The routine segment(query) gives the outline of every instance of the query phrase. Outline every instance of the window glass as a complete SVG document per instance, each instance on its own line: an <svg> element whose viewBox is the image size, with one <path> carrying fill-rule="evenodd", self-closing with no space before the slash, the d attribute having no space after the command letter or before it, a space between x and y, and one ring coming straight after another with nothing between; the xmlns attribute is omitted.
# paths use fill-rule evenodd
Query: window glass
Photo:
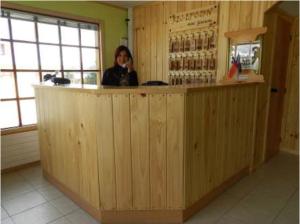
<svg viewBox="0 0 300 224"><path fill-rule="evenodd" d="M13 68L12 57L11 50L11 46L9 42L7 41L1 41L0 44L0 69L11 69Z"/></svg>
<svg viewBox="0 0 300 224"><path fill-rule="evenodd" d="M9 34L8 19L3 17L1 17L0 20L0 37L4 39L9 39L9 37L10 39Z"/></svg>
<svg viewBox="0 0 300 224"><path fill-rule="evenodd" d="M19 69L38 69L37 52L37 48L36 44L20 43L14 43L14 47L16 64L16 68Z"/></svg>
<svg viewBox="0 0 300 224"><path fill-rule="evenodd" d="M79 72L65 72L64 75L64 77L70 79L71 83L74 84L81 84L81 73Z"/></svg>
<svg viewBox="0 0 300 224"><path fill-rule="evenodd" d="M83 69L90 70L95 70L99 68L99 51L97 49L87 48L83 48L82 51L82 55Z"/></svg>
<svg viewBox="0 0 300 224"><path fill-rule="evenodd" d="M36 41L35 26L34 22L32 21L27 21L16 19L11 19L12 31L12 33L13 39L18 40L32 41Z"/></svg>
<svg viewBox="0 0 300 224"><path fill-rule="evenodd" d="M20 107L22 122L23 125L26 125L35 124L37 120L36 115L36 109L35 100L20 100Z"/></svg>
<svg viewBox="0 0 300 224"><path fill-rule="evenodd" d="M98 45L98 32L94 30L81 29L81 45L84 46L88 46L97 47Z"/></svg>
<svg viewBox="0 0 300 224"><path fill-rule="evenodd" d="M97 77L99 77L99 73L97 72L84 72L83 74L84 84L97 84Z"/></svg>
<svg viewBox="0 0 300 224"><path fill-rule="evenodd" d="M62 48L63 52L63 68L67 70L79 70L80 68L80 55L79 48L75 47L64 47Z"/></svg>
<svg viewBox="0 0 300 224"><path fill-rule="evenodd" d="M20 123L24 125L36 124L36 119L34 93L34 89L32 85L43 81L44 75L49 74L69 78L73 84L89 84L96 85L98 76L100 78L99 33L98 24L87 23L80 21L76 21L43 15L2 8L1 7L0 28L0 88L1 108L0 128L19 127Z"/></svg>
<svg viewBox="0 0 300 224"><path fill-rule="evenodd" d="M48 24L42 23L38 23L38 30L39 40L40 42L49 43L53 43L58 44L59 42L59 36L58 29L58 25Z"/></svg>
<svg viewBox="0 0 300 224"><path fill-rule="evenodd" d="M34 97L34 89L32 85L35 84L39 83L39 73L37 72L17 72L18 88L19 93L19 97Z"/></svg>
<svg viewBox="0 0 300 224"><path fill-rule="evenodd" d="M79 32L78 28L69 27L63 26L61 26L61 30L62 44L75 45L79 45Z"/></svg>
<svg viewBox="0 0 300 224"><path fill-rule="evenodd" d="M46 45L41 44L40 47L41 66L42 69L45 70L59 70L61 69L60 56L60 50L58 46Z"/></svg>
<svg viewBox="0 0 300 224"><path fill-rule="evenodd" d="M17 102L15 101L3 101L1 102L0 103L0 108L1 112L0 121L0 128L4 128L15 127L19 125L18 114L17 106Z"/></svg>
<svg viewBox="0 0 300 224"><path fill-rule="evenodd" d="M1 71L0 74L0 98L4 99L5 98L16 98L15 86L15 82L13 72L5 72Z"/></svg>

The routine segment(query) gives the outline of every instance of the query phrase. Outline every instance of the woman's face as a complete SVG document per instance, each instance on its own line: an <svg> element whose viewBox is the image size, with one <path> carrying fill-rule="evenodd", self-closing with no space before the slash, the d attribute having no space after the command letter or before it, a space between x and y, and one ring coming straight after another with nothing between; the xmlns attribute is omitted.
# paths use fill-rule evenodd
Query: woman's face
<svg viewBox="0 0 300 224"><path fill-rule="evenodd" d="M122 66L124 64L129 60L129 58L126 52L127 51L121 51L117 58L117 61L118 65Z"/></svg>

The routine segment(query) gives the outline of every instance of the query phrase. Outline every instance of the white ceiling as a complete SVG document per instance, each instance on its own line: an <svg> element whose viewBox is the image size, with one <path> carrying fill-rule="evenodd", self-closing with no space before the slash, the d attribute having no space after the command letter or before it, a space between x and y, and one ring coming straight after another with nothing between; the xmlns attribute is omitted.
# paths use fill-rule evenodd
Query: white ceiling
<svg viewBox="0 0 300 224"><path fill-rule="evenodd" d="M124 8L128 8L143 4L147 3L148 2L150 1L103 1L99 0L97 1L102 2L104 3L113 5L118 6Z"/></svg>

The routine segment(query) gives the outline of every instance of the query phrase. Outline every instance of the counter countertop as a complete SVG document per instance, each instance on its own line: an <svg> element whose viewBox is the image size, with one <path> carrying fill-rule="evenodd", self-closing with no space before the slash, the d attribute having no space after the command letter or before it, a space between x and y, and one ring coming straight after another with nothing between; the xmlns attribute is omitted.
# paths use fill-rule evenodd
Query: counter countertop
<svg viewBox="0 0 300 224"><path fill-rule="evenodd" d="M232 86L240 86L257 84L262 83L255 81L242 81L244 82L216 83L211 83L191 84L171 86L142 86L132 87L134 86L126 87L102 86L82 84L55 85L49 82L32 85L36 88L54 88L67 90L80 91L84 92L104 94L133 93L185 93L198 91L204 88L218 88Z"/></svg>

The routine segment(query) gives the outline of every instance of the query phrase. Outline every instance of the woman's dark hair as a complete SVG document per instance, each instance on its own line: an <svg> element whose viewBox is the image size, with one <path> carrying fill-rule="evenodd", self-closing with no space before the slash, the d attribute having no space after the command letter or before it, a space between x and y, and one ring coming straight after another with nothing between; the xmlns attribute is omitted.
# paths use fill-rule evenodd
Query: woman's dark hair
<svg viewBox="0 0 300 224"><path fill-rule="evenodd" d="M133 60L132 56L129 50L126 46L122 45L120 46L117 48L116 47L115 54L114 64L116 67L117 63L117 58L122 51L125 51L129 59L130 58L132 60Z"/></svg>

